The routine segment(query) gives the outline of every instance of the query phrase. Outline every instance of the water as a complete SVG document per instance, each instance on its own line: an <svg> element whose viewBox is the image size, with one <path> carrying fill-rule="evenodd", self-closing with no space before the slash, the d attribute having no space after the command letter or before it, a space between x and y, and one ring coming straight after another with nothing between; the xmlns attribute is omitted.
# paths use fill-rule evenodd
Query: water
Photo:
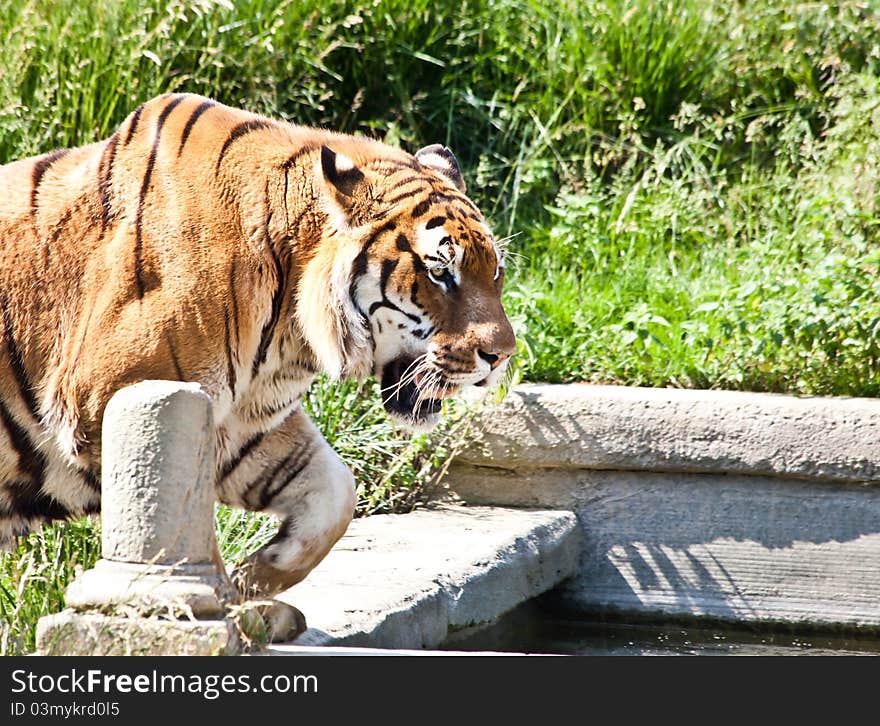
<svg viewBox="0 0 880 726"><path fill-rule="evenodd" d="M701 656L748 655L790 656L795 655L880 655L880 639L877 635L845 636L735 629L723 627L703 627L571 620L551 615L532 604L527 603L487 628L462 632L450 638L443 647L452 650L566 654L571 655L644 656L696 655Z"/></svg>

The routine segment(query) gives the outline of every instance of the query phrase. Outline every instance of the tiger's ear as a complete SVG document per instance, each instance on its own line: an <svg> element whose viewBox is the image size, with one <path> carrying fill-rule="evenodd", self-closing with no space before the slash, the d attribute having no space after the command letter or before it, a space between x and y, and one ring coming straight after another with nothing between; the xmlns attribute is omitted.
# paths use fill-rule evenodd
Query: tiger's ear
<svg viewBox="0 0 880 726"><path fill-rule="evenodd" d="M454 154L445 146L438 144L434 144L425 147L416 152L415 157L422 165L447 178L462 193L466 193L466 185L461 174L460 167Z"/></svg>
<svg viewBox="0 0 880 726"><path fill-rule="evenodd" d="M364 174L358 169L350 158L340 153L335 152L327 146L321 146L321 166L323 175L325 179L333 189L344 197L352 197L356 195L359 187L365 183Z"/></svg>

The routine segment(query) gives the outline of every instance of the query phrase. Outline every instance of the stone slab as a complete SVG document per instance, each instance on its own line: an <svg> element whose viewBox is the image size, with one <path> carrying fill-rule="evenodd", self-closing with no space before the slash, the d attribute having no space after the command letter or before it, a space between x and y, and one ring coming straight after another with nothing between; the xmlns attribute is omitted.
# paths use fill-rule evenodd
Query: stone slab
<svg viewBox="0 0 880 726"><path fill-rule="evenodd" d="M564 508L575 511L584 533L578 574L559 588L557 602L573 614L629 613L644 616L705 616L730 621L853 629L880 627L880 491L875 486L759 476L553 469L516 471L462 466L452 469L447 485L467 504Z"/></svg>
<svg viewBox="0 0 880 726"><path fill-rule="evenodd" d="M190 655L203 656L236 655L241 654L242 646L234 622L227 620L207 620L197 621L111 616L94 613L79 613L69 609L56 614L40 618L37 629L37 654L42 655L121 656L138 655Z"/></svg>
<svg viewBox="0 0 880 726"><path fill-rule="evenodd" d="M802 397L754 393L582 385L525 385L516 386L499 405L484 408L475 427L471 444L457 457L460 463L518 469L525 467L553 467L698 473L739 473L835 481L880 482L880 399Z"/></svg>
<svg viewBox="0 0 880 726"><path fill-rule="evenodd" d="M522 602L548 590L575 572L580 545L576 519L570 512L513 510L501 508L445 505L401 515L377 515L353 521L347 533L315 571L305 581L279 596L304 612L310 628L294 642L298 646L354 646L391 649L419 649L435 647L445 640L450 630L492 621ZM285 648L269 647L269 654L290 654Z"/></svg>

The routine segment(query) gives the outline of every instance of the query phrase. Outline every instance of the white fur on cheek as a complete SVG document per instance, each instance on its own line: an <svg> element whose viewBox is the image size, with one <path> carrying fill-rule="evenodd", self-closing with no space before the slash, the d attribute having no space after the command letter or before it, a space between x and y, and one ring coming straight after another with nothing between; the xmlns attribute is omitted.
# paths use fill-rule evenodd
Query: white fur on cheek
<svg viewBox="0 0 880 726"><path fill-rule="evenodd" d="M300 283L297 297L296 316L300 329L318 360L324 372L336 379L344 377L361 378L371 373L371 358L369 333L362 325L359 314L349 296L350 276L354 260L360 251L359 245L341 240L335 245L321 245L318 252L307 265Z"/></svg>

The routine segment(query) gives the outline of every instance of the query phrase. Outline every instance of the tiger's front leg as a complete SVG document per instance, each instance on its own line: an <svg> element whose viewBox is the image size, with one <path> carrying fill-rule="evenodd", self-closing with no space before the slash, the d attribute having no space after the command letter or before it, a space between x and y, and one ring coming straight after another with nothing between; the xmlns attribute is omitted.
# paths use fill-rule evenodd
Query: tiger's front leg
<svg viewBox="0 0 880 726"><path fill-rule="evenodd" d="M278 531L271 541L241 562L234 570L232 580L246 599L263 599L270 598L301 581L326 555L346 530L354 514L356 498L354 477L303 411L297 407L278 428L244 442L238 453L222 466L218 485L221 502L251 510L271 513L282 519Z"/></svg>

